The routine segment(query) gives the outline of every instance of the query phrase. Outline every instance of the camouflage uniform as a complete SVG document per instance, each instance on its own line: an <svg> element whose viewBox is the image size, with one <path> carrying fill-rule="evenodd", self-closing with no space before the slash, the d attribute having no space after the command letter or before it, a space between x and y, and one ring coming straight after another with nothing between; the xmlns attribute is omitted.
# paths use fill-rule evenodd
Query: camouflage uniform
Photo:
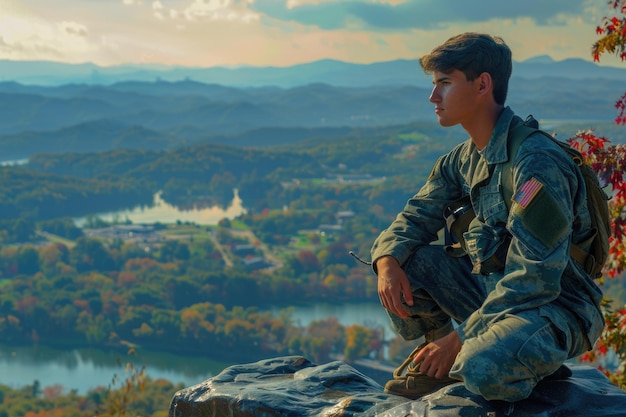
<svg viewBox="0 0 626 417"><path fill-rule="evenodd" d="M604 323L600 309L601 291L581 267L569 257L570 244L582 242L589 237L591 225L583 179L578 169L557 145L536 133L523 142L516 154L513 171L515 189L510 213L503 199L501 173L503 163L507 161L507 139L510 126L520 120L507 106L498 119L488 146L479 152L469 139L438 160L428 180L389 227L379 235L372 248L372 260L389 254L399 261L409 278L414 298L414 306L407 308L412 317L402 319L390 313L392 324L403 338L411 340L424 336L431 341L443 336L453 328L451 318L458 323L457 331L463 344L449 375L464 382L467 389L488 399L515 401L528 397L537 382L554 372L564 361L590 350L602 331ZM442 213L447 205L469 193L476 216L465 236L469 256L458 258L448 256L440 246L432 245L445 223ZM487 271L488 260L499 250L504 250L506 258L504 269Z"/></svg>

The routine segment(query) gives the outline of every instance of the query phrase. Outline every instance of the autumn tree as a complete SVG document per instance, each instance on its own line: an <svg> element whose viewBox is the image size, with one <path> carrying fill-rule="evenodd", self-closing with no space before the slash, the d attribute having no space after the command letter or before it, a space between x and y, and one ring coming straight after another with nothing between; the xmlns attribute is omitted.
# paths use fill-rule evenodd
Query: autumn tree
<svg viewBox="0 0 626 417"><path fill-rule="evenodd" d="M594 44L592 48L592 54L595 62L599 62L602 54L611 53L618 55L622 61L626 60L626 0L611 0L608 4L614 11L614 15L603 18L600 25L597 26L596 33L601 36ZM615 106L618 111L618 115L614 121L618 124L626 124L626 91L617 102Z"/></svg>
<svg viewBox="0 0 626 417"><path fill-rule="evenodd" d="M626 268L626 220L624 215L626 203L626 183L624 175L624 166L626 166L626 147L622 145L608 145L609 141L605 138L596 136L590 131L578 133L571 141L582 151L587 161L598 174L600 179L611 185L612 197L609 203L610 212L612 219L612 235L610 239L610 252L609 259L605 267L605 275L614 278L623 273ZM601 337L593 351L582 358L587 361L594 361L604 356L610 351L614 352L619 362L617 369L610 369L599 366L599 369L605 373L613 383L626 391L626 308L618 309L613 308L609 300L605 300L604 306L605 328ZM601 55L612 52L626 61L626 0L611 0L608 4L614 12L614 16L604 17L595 32L602 37L592 46L592 54L594 61L599 62ZM618 114L615 120L616 124L626 125L626 92L615 104Z"/></svg>
<svg viewBox="0 0 626 417"><path fill-rule="evenodd" d="M366 327L354 324L356 325L351 325L346 328L346 343L344 351L344 357L346 361L351 362L360 357L366 356L372 349L374 344L373 341L373 331Z"/></svg>

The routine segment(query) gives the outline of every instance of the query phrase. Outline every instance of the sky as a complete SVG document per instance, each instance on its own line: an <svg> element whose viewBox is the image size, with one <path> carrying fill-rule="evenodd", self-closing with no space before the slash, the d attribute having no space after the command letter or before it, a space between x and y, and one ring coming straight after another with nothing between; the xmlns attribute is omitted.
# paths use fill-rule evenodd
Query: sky
<svg viewBox="0 0 626 417"><path fill-rule="evenodd" d="M102 66L126 64L157 64L171 66L207 67L224 66L286 66L326 59L362 64L400 59L417 59L453 35L467 31L475 31L501 36L512 49L514 60L521 61L540 55L548 55L556 61L574 57L591 61L591 46L598 37L594 30L603 17L612 13L605 0L250 0L0 0L0 59L17 60L40 60L70 63L92 63ZM602 56L601 65L626 66L615 56Z"/></svg>

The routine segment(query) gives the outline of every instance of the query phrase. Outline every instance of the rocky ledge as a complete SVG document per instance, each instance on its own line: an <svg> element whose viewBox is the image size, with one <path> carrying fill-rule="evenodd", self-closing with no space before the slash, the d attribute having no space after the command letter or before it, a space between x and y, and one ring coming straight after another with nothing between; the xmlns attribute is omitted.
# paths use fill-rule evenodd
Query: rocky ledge
<svg viewBox="0 0 626 417"><path fill-rule="evenodd" d="M309 416L340 417L359 416L363 417L384 416L395 417L414 416L437 417L564 417L626 417L626 393L615 386L597 369L583 365L571 365L573 376L564 380L542 381L528 399L515 403L488 401L466 390L461 383L453 384L415 401L384 393L381 385L346 363L337 361L317 366L302 356L286 356L228 367L218 375L197 385L186 388L176 393L170 404L169 417L239 417Z"/></svg>

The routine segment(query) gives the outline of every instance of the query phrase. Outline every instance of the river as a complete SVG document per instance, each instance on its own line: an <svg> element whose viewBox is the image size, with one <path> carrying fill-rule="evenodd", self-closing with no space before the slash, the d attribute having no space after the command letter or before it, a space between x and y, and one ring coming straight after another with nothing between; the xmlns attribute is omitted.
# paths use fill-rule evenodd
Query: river
<svg viewBox="0 0 626 417"><path fill-rule="evenodd" d="M47 386L60 385L64 387L65 391L74 390L81 394L98 387L108 387L115 375L123 381L129 374L124 367L131 362L137 371L143 369L148 376L153 379L164 378L173 382L181 382L187 385L192 385L210 377L222 370L226 364L199 357L190 358L166 353L141 351L134 355L130 355L123 352L90 348L64 350L43 346L16 346L0 345L0 383L15 388L31 385L36 379L42 388Z"/></svg>
<svg viewBox="0 0 626 417"><path fill-rule="evenodd" d="M128 362L139 368L145 366L145 374L153 379L164 378L175 383L181 382L186 386L197 384L217 374L231 364L212 360L209 353L204 357L189 356L138 350L136 355L128 355L123 352L90 348L64 350L42 346L9 346L0 344L0 384L16 388L32 385L36 379L42 388L55 385L62 385L65 391L75 390L82 395L97 387L107 387L115 374L123 380L128 375L123 367ZM298 325L306 326L312 321L336 316L342 325L359 324L374 328L383 328L387 339L392 337L387 317L378 303L356 303L336 305L320 304L293 308L292 316ZM271 310L278 314L279 307Z"/></svg>
<svg viewBox="0 0 626 417"><path fill-rule="evenodd" d="M191 357L158 352L138 351L136 356L128 356L120 352L95 349L73 349L63 350L40 346L8 346L0 344L0 383L16 388L31 385L36 379L42 387L60 385L67 391L74 390L82 394L97 387L107 387L115 374L122 379L126 376L123 365L129 361L136 367L145 366L145 372L151 379L164 378L175 383L181 382L186 386L193 385L215 375L231 364L212 361L209 354L205 357ZM152 207L97 214L95 216L107 221L128 219L136 224L157 222L170 223L178 221L202 224L216 224L224 218L232 219L246 212L236 189L232 200L226 208L215 207L181 210L163 201L159 193L155 194ZM313 321L335 316L342 325L359 324L378 329L384 329L384 338L389 339L393 336L389 326L388 318L378 303L317 304L306 306L294 307L291 315L296 325L305 326ZM86 222L86 218L74 219L79 227ZM280 311L278 307L270 310L276 314Z"/></svg>

